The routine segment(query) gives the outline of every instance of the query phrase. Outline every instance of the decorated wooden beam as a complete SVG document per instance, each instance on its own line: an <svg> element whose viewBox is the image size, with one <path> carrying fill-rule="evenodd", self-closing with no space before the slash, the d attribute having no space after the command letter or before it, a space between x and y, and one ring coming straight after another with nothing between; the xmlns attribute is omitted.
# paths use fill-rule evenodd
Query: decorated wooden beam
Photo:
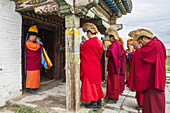
<svg viewBox="0 0 170 113"><path fill-rule="evenodd" d="M111 17L113 15L113 11L106 5L104 1L100 0L98 4L100 5L98 6L101 6Z"/></svg>
<svg viewBox="0 0 170 113"><path fill-rule="evenodd" d="M54 0L29 0L25 1L25 0L22 2L21 1L19 2L20 1L16 2L16 11L24 12L27 11L32 10L36 7L44 6L49 4L54 3Z"/></svg>
<svg viewBox="0 0 170 113"><path fill-rule="evenodd" d="M114 1L123 15L126 15L127 13L123 4L121 0L114 0Z"/></svg>
<svg viewBox="0 0 170 113"><path fill-rule="evenodd" d="M22 15L24 18L32 19L32 20L41 22L42 23L48 23L49 25L56 26L60 26L64 27L63 22L60 22L56 20L49 17L47 17L33 13L29 12L23 12Z"/></svg>
<svg viewBox="0 0 170 113"><path fill-rule="evenodd" d="M34 12L38 14L48 14L53 15L51 14L57 15L55 14L60 15L59 12L59 7L57 3L55 2L45 5L37 7L34 8Z"/></svg>
<svg viewBox="0 0 170 113"><path fill-rule="evenodd" d="M103 20L108 23L110 22L110 15L105 11L98 5L96 6L91 8L88 12L86 16L93 18L95 18L96 15L97 17L102 19Z"/></svg>
<svg viewBox="0 0 170 113"><path fill-rule="evenodd" d="M132 4L131 4L130 0L122 0L122 2L127 12L127 13L131 13L132 8Z"/></svg>

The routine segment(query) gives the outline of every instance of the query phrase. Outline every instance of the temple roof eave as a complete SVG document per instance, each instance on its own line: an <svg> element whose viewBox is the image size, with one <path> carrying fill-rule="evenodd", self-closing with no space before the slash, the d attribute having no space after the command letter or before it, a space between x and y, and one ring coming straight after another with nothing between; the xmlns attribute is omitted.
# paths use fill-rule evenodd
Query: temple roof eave
<svg viewBox="0 0 170 113"><path fill-rule="evenodd" d="M16 11L21 12L29 11L34 10L35 13L39 14L43 14L47 15L49 14L53 15L57 15L64 18L65 16L70 14L74 14L80 17L81 18L92 19L96 19L99 26L101 26L102 29L104 29L108 28L111 23L111 20L113 16L118 17L120 18L121 16L131 12L132 8L132 4L131 0L96 0L88 1L90 0L85 0L84 5L82 1L76 2L75 6L74 8L72 3L70 3L74 0L31 0L33 1L27 0L12 0L16 2ZM37 1L41 1L42 2L39 2ZM35 1L36 1L36 2L32 2Z"/></svg>

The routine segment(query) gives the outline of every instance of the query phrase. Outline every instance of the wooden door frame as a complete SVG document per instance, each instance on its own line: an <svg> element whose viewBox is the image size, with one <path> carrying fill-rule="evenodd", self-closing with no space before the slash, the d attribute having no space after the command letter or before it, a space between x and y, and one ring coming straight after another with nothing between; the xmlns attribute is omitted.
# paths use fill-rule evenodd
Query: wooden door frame
<svg viewBox="0 0 170 113"><path fill-rule="evenodd" d="M24 25L30 25L26 23L25 20L30 20L34 22L34 24L38 26L38 28L50 31L55 32L55 34L53 46L54 50L53 49L53 54L55 58L53 65L54 67L55 65L54 69L55 67L53 74L54 72L53 77L56 81L57 80L60 78L60 71L59 69L60 65L60 61L59 63L60 59L59 54L60 53L58 45L60 44L61 40L61 30L62 30L60 25L56 25L50 26L51 25L46 22L47 23L38 23L40 22L36 19L37 20L33 19L29 18L29 19L24 16L23 18L22 16L22 30L21 45L21 50L22 54L21 55L22 71L21 74L22 72L22 88L24 91L25 87L24 87L26 82L25 79L25 70L24 66L25 68L24 64L25 66L24 62L25 64L24 57L24 44L25 40L24 42L25 39L24 34L25 36L24 31Z"/></svg>

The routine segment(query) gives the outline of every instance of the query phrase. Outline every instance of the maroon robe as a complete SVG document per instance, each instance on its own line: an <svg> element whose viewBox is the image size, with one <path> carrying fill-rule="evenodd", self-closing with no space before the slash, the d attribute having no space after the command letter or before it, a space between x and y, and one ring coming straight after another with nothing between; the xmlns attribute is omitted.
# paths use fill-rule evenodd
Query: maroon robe
<svg viewBox="0 0 170 113"><path fill-rule="evenodd" d="M143 102L143 97L144 93L143 95L142 91L136 91L136 96L135 97L137 101L137 102L141 107Z"/></svg>
<svg viewBox="0 0 170 113"><path fill-rule="evenodd" d="M118 99L120 91L120 82L119 77L121 65L122 57L122 46L119 41L118 42L117 40L113 42L109 47L107 51L106 55L108 58L107 70L108 72L108 78L107 87L106 94L109 98L113 98Z"/></svg>
<svg viewBox="0 0 170 113"><path fill-rule="evenodd" d="M164 94L166 78L166 71L165 66L166 54L166 50L164 44L156 37L155 37L150 41L141 49L137 49L134 54L132 63L130 71L129 76L128 84L129 88L137 91L144 91L143 106L143 111L147 111L148 109L149 108L145 105L147 100L147 102L151 104L150 105L149 109L152 109L152 107L156 107L154 108L157 109L160 107L161 110L164 109L164 106L161 106L165 104L163 100L165 96ZM161 102L162 105L154 103L153 99L151 98L156 98L157 100ZM165 113L162 111L163 112L158 111L156 112L159 113ZM158 94L151 95L153 94L150 92L156 93ZM153 113L151 112L144 112L147 113Z"/></svg>
<svg viewBox="0 0 170 113"><path fill-rule="evenodd" d="M81 61L80 66L80 78L82 82L81 93L81 100L84 102L88 102L97 101L99 99L104 98L104 94L101 85L101 69L100 60L102 55L103 45L101 41L96 37L94 37L90 39L85 41L84 44L80 45L80 57Z"/></svg>
<svg viewBox="0 0 170 113"><path fill-rule="evenodd" d="M137 49L133 57L134 58L134 62L132 62L131 69L129 75L131 75L131 78L129 82L128 80L128 84L129 88L138 91L143 91L152 88L159 89L163 91L165 90L166 74L165 66L166 52L165 46L163 44L158 38L154 37L153 39L144 46L143 45L143 49Z"/></svg>
<svg viewBox="0 0 170 113"><path fill-rule="evenodd" d="M28 49L27 45L25 43L26 57L26 70L33 71L34 70L38 70L42 67L41 62L41 53L40 49L39 49L35 51ZM36 44L28 39L27 43L28 42L29 42L33 44L34 45Z"/></svg>
<svg viewBox="0 0 170 113"><path fill-rule="evenodd" d="M142 106L143 99L143 95L145 95L141 92L143 91L136 91L136 96L135 97L137 101L138 105ZM131 65L134 60L134 56L135 52L136 51L131 52L129 59L129 64ZM129 78L130 81L132 77L133 77L130 73ZM133 69L134 68L130 68L131 72Z"/></svg>
<svg viewBox="0 0 170 113"><path fill-rule="evenodd" d="M125 89L125 80L126 66L126 52L123 48L122 50L122 56L121 67L119 76L120 80L120 93L122 93Z"/></svg>
<svg viewBox="0 0 170 113"><path fill-rule="evenodd" d="M154 88L150 89L144 92L142 111L142 113L165 113L165 92ZM168 113L170 111L166 112Z"/></svg>

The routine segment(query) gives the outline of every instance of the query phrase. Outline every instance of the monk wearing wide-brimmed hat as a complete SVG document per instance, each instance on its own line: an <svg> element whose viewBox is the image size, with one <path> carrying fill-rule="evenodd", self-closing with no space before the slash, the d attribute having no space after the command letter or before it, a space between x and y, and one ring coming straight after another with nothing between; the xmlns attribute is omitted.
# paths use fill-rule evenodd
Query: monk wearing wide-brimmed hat
<svg viewBox="0 0 170 113"><path fill-rule="evenodd" d="M137 91L141 91L144 93L142 109L142 113L165 113L165 93L166 73L165 65L166 55L166 50L164 44L155 36L153 36L153 33L148 30L144 29L138 29L135 34L135 35L134 39L138 41L139 43L135 42L131 43L136 50L133 59L134 63L133 61L131 67L134 70L129 72L129 77L131 76L132 78L128 80L128 84L129 88ZM140 43L143 47L141 49Z"/></svg>
<svg viewBox="0 0 170 113"><path fill-rule="evenodd" d="M108 61L107 68L108 74L107 87L106 92L106 96L109 98L105 101L108 103L117 103L118 99L119 99L120 89L120 81L119 76L121 67L122 57L122 46L120 42L119 41L119 36L117 31L113 28L109 28L105 31L107 32L105 33L109 35L109 39L112 44L111 44L107 50L106 57L107 55Z"/></svg>
<svg viewBox="0 0 170 113"><path fill-rule="evenodd" d="M87 36L89 39L85 41L84 39L84 43L81 43L80 48L80 58L81 62L80 67L80 72L81 76L80 77L82 82L81 93L81 101L84 102L89 102L91 103L84 106L88 108L93 108L93 110L96 110L101 107L101 99L104 98L104 94L101 85L101 71L100 60L102 56L103 46L102 42L98 39L96 35L98 32L98 30L96 26L92 23L87 23L83 25L83 32L87 32Z"/></svg>
<svg viewBox="0 0 170 113"><path fill-rule="evenodd" d="M135 49L132 47L131 47L133 42L138 42L133 38L135 38L135 34L137 30L133 30L135 31L131 31L128 35L133 39L128 39L127 41L127 45L129 52L128 50L127 59L127 70L126 75L127 73L127 77L128 79L129 71L133 72L134 71L133 68L130 68L132 63L133 61L134 63L134 58L133 58L135 53ZM137 110L141 110L142 108L143 95L142 91L136 91L136 96L135 97L137 101L138 105L136 108ZM130 73L129 79L133 78L130 76L132 76ZM134 80L129 80L132 81Z"/></svg>

